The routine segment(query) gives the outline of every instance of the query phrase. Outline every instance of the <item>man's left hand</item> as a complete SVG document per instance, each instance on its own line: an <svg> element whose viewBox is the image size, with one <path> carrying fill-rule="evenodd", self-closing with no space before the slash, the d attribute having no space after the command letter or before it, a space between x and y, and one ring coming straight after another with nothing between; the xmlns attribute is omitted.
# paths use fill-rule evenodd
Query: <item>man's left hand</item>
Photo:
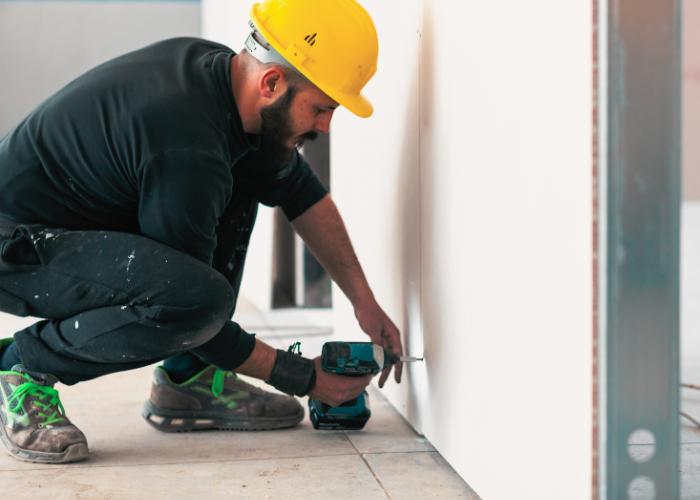
<svg viewBox="0 0 700 500"><path fill-rule="evenodd" d="M366 305L359 306L355 308L355 315L361 328L370 338L375 343L383 347L397 356L402 356L403 352L400 333L397 327L379 305L374 301ZM391 371L392 365L383 370L379 380L379 388L383 387ZM399 362L394 365L394 377L397 383L401 383L402 363Z"/></svg>

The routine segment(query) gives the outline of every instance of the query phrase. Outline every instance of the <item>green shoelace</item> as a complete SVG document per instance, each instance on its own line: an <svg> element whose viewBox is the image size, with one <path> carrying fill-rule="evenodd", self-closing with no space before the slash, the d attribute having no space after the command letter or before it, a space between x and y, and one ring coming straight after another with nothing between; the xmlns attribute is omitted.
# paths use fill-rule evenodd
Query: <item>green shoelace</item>
<svg viewBox="0 0 700 500"><path fill-rule="evenodd" d="M212 379L212 383L211 390L212 394L216 399L220 396L224 388L225 378L234 375L233 371L229 371L220 369L216 369Z"/></svg>
<svg viewBox="0 0 700 500"><path fill-rule="evenodd" d="M66 420L63 416L65 411L59 398L58 391L51 387L42 385L29 381L17 387L13 392L8 401L10 412L17 414L22 409L26 397L31 396L35 397L33 404L40 408L38 414L43 420L42 425L48 425L61 422Z"/></svg>

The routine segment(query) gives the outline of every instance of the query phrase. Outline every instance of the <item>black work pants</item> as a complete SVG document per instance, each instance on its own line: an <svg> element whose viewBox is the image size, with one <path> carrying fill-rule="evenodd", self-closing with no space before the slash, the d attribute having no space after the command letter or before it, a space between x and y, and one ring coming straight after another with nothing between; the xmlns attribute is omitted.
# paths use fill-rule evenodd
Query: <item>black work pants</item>
<svg viewBox="0 0 700 500"><path fill-rule="evenodd" d="M28 370L52 374L64 383L71 384L106 374L141 367L181 352L191 352L202 360L225 369L235 368L247 358L254 346L254 338L242 331L238 325L230 320L234 307L234 291L223 275L189 255L137 234L107 231L83 231L47 228L39 225L20 225L0 239L0 310L19 316L29 315L46 318L14 334L23 364Z"/></svg>

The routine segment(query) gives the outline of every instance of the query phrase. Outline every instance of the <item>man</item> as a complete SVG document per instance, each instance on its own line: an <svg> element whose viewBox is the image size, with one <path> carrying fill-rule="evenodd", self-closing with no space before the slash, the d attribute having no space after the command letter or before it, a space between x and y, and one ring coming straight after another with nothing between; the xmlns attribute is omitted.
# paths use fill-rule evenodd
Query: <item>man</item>
<svg viewBox="0 0 700 500"><path fill-rule="evenodd" d="M353 0L266 0L251 9L253 31L240 55L218 44L196 39L171 39L125 55L94 68L45 101L0 142L0 310L17 315L31 315L46 318L0 342L0 436L9 453L22 460L58 464L87 458L87 438L68 420L53 385L58 381L69 384L166 360L156 371L151 395L143 411L148 423L163 431L204 429L271 429L296 425L303 417L303 408L293 397L268 393L240 381L232 371L264 380L289 395L309 395L335 406L360 394L371 379L334 376L320 370L320 361L273 349L231 321L258 202L279 206L352 303L360 326L372 340L401 355L400 333L373 297L335 205L296 148L328 129L334 110L341 104L360 116L370 116L372 107L359 93L376 68L377 36L369 15ZM382 386L390 372L385 369L379 380Z"/></svg>

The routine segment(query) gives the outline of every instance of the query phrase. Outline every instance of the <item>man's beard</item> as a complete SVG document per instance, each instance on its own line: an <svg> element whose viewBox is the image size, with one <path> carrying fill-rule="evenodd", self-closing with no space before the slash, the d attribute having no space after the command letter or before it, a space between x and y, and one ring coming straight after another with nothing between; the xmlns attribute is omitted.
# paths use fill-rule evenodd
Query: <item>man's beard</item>
<svg viewBox="0 0 700 500"><path fill-rule="evenodd" d="M285 164L292 160L296 147L289 147L288 144L295 134L292 128L290 109L292 102L298 90L296 86L289 86L287 92L272 104L261 109L261 142L260 149L274 160ZM300 136L301 142L308 140L316 140L318 133L311 131Z"/></svg>

